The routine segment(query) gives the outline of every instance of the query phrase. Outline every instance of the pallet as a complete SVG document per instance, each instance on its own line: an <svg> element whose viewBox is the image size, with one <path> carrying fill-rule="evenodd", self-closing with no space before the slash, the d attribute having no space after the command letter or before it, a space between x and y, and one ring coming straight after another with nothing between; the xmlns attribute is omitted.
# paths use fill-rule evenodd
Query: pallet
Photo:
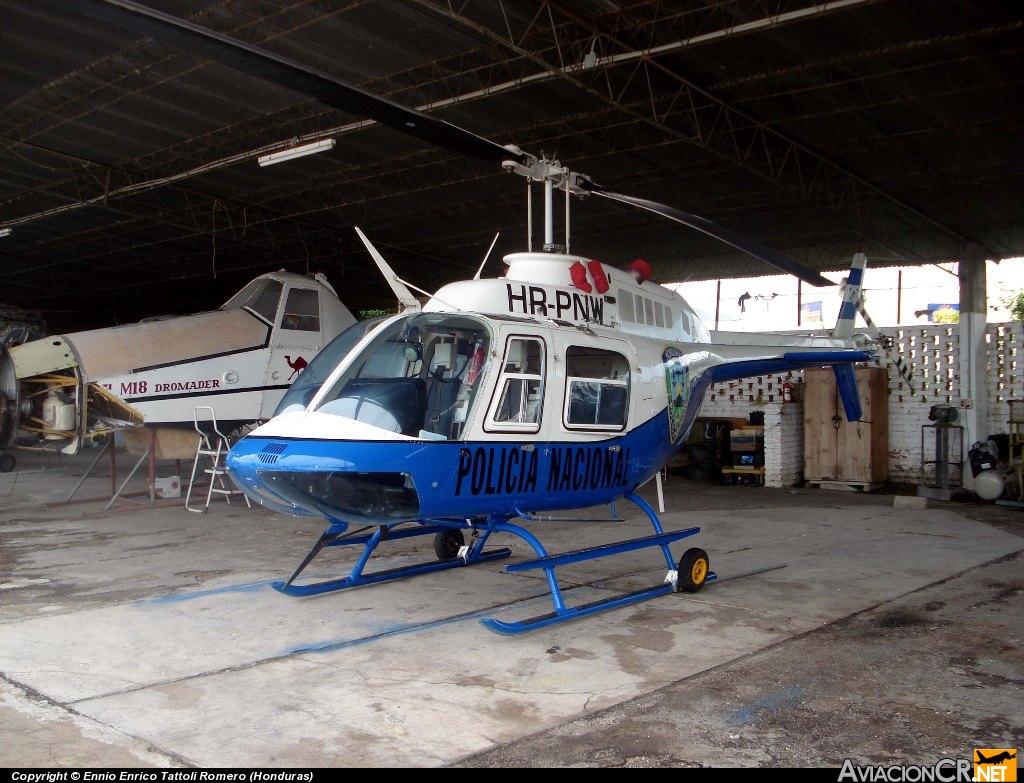
<svg viewBox="0 0 1024 783"><path fill-rule="evenodd" d="M849 491L864 492L873 492L885 488L885 482L834 481L806 481L807 486L814 488Z"/></svg>

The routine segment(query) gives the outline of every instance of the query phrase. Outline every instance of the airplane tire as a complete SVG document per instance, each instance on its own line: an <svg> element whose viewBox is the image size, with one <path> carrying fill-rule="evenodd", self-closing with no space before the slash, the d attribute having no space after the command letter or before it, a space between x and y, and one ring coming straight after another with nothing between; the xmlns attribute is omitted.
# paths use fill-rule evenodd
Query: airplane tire
<svg viewBox="0 0 1024 783"><path fill-rule="evenodd" d="M702 548L692 548L687 550L679 560L677 571L678 575L677 592L698 592L704 584L710 571L710 567L708 555Z"/></svg>
<svg viewBox="0 0 1024 783"><path fill-rule="evenodd" d="M441 561L453 559L458 556L460 550L465 543L465 538L463 532L457 529L452 529L435 534L434 543L434 550L437 557Z"/></svg>
<svg viewBox="0 0 1024 783"><path fill-rule="evenodd" d="M10 452L0 452L0 473L6 473L14 471L17 463L15 455Z"/></svg>

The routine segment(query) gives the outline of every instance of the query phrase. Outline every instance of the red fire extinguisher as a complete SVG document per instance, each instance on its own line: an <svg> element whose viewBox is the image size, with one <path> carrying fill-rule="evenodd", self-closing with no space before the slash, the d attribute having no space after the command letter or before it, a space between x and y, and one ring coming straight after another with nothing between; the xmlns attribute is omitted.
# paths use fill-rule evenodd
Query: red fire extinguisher
<svg viewBox="0 0 1024 783"><path fill-rule="evenodd" d="M783 393L783 403L789 403L793 402L793 392L791 384L788 382L784 382L782 387Z"/></svg>

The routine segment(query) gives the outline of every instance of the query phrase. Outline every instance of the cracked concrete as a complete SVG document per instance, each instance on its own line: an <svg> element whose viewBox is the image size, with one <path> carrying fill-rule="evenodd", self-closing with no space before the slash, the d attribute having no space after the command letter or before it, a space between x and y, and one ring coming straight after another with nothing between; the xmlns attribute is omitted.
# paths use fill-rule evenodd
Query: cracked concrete
<svg viewBox="0 0 1024 783"><path fill-rule="evenodd" d="M91 459L39 457L0 477L0 765L7 767L323 768L328 767L837 767L843 764L933 763L946 756L969 756L974 747L1020 747L1024 742L1021 555L1024 513L984 504L928 502L925 508L898 507L892 495L707 485L672 477L664 486L666 531L700 526L700 534L679 543L705 548L720 578L695 594L672 594L521 635L501 636L480 625L480 618L523 619L551 610L543 572L506 573L503 565L531 556L520 540L495 536L490 543L514 550L511 558L308 598L286 597L269 586L292 572L323 526L217 500L206 515L164 501L120 500L109 511L110 477L88 477L72 503L64 503ZM573 605L662 583L666 563L653 549L559 568L563 591ZM650 534L649 522L626 502L619 503L617 521L553 521L528 523L552 553ZM391 541L370 563L381 568L433 560L431 539ZM315 562L315 576L346 575L359 552L336 546ZM566 515L607 518L608 508ZM655 506L655 486L640 491Z"/></svg>

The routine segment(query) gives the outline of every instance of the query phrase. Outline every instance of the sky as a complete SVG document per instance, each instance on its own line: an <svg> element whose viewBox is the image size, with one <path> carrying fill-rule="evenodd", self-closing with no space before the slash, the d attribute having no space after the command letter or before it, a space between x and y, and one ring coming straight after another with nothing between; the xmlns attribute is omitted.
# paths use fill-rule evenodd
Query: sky
<svg viewBox="0 0 1024 783"><path fill-rule="evenodd" d="M680 292L710 329L745 332L832 328L839 313L842 273L825 273L825 277L836 282L836 286L819 288L804 284L799 286L796 277L783 275L663 284ZM944 316L939 305L949 305L954 312L959 302L958 264L954 262L940 265L871 268L869 260L864 289L866 309L874 323L880 327L935 324ZM1024 257L987 263L989 323L1009 322L1010 314L1000 301L1004 296L1024 290ZM719 297L717 328L716 323L716 293ZM750 294L740 306L740 297Z"/></svg>

